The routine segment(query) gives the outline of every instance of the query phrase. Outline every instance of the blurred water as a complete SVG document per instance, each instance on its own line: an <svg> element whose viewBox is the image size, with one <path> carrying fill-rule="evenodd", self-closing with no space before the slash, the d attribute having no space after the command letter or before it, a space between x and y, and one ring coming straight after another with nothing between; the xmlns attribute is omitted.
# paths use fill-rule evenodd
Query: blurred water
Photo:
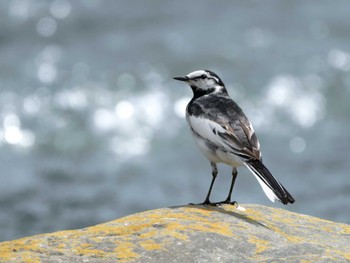
<svg viewBox="0 0 350 263"><path fill-rule="evenodd" d="M83 227L147 209L203 201L210 181L210 166L194 145L184 118L184 109L191 96L190 88L172 80L173 76L181 75L197 69L212 69L221 76L231 95L243 108L252 121L261 141L265 163L296 198L296 204L283 208L336 221L350 223L350 195L349 164L350 130L349 119L350 79L350 5L348 1L280 1L276 0L222 1L125 1L13 0L0 2L0 160L1 164L0 185L0 241L51 231ZM282 207L267 200L254 178L244 169L240 169L234 196L240 203L258 203ZM230 168L219 166L220 175L212 197L218 201L226 196L230 178Z"/></svg>

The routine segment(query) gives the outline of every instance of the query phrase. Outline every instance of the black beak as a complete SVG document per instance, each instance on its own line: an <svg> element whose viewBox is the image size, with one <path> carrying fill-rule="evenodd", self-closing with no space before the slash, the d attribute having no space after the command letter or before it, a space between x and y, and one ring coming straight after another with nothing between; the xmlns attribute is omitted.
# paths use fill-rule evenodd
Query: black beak
<svg viewBox="0 0 350 263"><path fill-rule="evenodd" d="M187 81L190 79L186 76L184 77L174 77L173 79L181 81Z"/></svg>

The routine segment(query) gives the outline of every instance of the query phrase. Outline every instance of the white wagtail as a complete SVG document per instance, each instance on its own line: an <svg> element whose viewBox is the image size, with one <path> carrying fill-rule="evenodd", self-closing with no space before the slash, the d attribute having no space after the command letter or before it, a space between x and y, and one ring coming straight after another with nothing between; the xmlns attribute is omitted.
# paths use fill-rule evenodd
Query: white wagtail
<svg viewBox="0 0 350 263"><path fill-rule="evenodd" d="M186 118L191 130L194 139L203 153L210 162L212 169L212 180L206 198L202 204L208 205L227 204L232 204L231 199L232 190L237 176L237 167L244 165L253 173L268 198L273 202L277 200L284 204L293 203L294 199L288 191L283 186L269 171L262 162L262 158L260 150L260 144L255 133L252 125L241 109L229 96L223 82L214 72L207 70L197 70L183 77L175 77L176 80L187 82L190 86L193 92L193 97L187 106L186 111ZM211 203L210 196L214 182L218 174L217 163L224 163L233 167L232 174L232 180L227 198L223 202Z"/></svg>

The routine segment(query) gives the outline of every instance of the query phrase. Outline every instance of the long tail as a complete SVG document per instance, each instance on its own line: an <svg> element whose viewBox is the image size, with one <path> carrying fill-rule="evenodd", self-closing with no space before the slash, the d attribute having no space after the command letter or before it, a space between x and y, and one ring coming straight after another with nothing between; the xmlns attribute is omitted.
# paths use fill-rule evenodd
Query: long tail
<svg viewBox="0 0 350 263"><path fill-rule="evenodd" d="M247 167L254 175L267 196L272 202L279 201L286 205L286 204L290 203L294 203L294 199L291 195L283 186L280 182L276 180L272 174L269 171L260 160L250 160L244 163Z"/></svg>

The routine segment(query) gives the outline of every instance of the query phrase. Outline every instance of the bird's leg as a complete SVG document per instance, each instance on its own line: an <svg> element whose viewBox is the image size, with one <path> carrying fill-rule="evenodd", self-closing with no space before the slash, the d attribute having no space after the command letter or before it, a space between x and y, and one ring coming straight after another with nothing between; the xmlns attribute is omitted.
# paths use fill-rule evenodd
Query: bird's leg
<svg viewBox="0 0 350 263"><path fill-rule="evenodd" d="M237 175L237 169L234 167L233 166L232 173L232 177L229 193L226 199L223 201L216 203L217 204L230 204L235 205L236 203L235 201L231 202L231 198L232 192L235 182Z"/></svg>
<svg viewBox="0 0 350 263"><path fill-rule="evenodd" d="M217 167L215 163L211 162L212 172L212 179L205 201L201 204L206 205L216 205L215 203L211 203L210 200L210 196L212 189L214 183L218 173Z"/></svg>
<svg viewBox="0 0 350 263"><path fill-rule="evenodd" d="M231 203L231 198L232 192L235 182L237 175L237 169L234 167L233 166L232 173L232 177L229 193L225 201L228 203Z"/></svg>

